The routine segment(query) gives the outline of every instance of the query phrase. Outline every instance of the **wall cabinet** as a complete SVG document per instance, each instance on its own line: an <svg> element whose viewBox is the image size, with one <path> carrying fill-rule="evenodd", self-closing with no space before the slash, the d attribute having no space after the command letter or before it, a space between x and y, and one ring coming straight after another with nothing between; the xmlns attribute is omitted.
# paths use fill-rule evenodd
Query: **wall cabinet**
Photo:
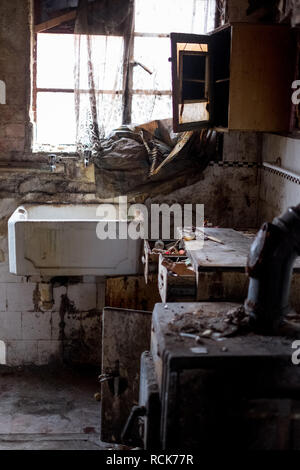
<svg viewBox="0 0 300 470"><path fill-rule="evenodd" d="M234 23L220 28L207 35L199 35L171 33L173 102L173 126L175 133L205 127L216 127L232 130L282 132L289 130L290 121L292 85L294 73L295 50L292 31L288 25L268 25L241 23Z"/></svg>

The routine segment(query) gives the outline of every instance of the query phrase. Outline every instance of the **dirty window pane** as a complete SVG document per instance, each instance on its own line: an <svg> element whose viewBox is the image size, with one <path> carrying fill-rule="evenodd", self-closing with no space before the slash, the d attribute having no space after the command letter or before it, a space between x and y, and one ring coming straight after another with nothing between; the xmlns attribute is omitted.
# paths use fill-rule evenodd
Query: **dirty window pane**
<svg viewBox="0 0 300 470"><path fill-rule="evenodd" d="M171 55L169 38L148 38L136 37L134 43L134 60L146 66L152 73L151 75L140 66L136 65L133 70L133 89L138 89L171 90L171 63L167 60Z"/></svg>
<svg viewBox="0 0 300 470"><path fill-rule="evenodd" d="M59 88L74 89L74 60L75 56L74 47L74 39L75 35L69 34L37 34L37 88ZM123 38L114 36L89 36L92 43L92 61L94 70L98 72L94 74L96 89L104 89L109 90L114 89L122 84L122 76L117 84L115 78L122 67L123 47ZM81 61L84 67L81 71L81 84L82 88L88 89L87 71L86 65L88 61L87 52L87 48L85 44L87 37L81 34L80 39L81 43L80 52L82 54Z"/></svg>
<svg viewBox="0 0 300 470"><path fill-rule="evenodd" d="M74 36L69 34L58 34L42 33L37 35L37 88L65 88L74 89L74 77L73 73L74 63Z"/></svg>
<svg viewBox="0 0 300 470"><path fill-rule="evenodd" d="M74 100L74 93L51 93L43 92L37 94L37 138L36 140L38 144L51 144L55 145L60 144L74 144L75 140L75 123Z"/></svg>
<svg viewBox="0 0 300 470"><path fill-rule="evenodd" d="M151 119L164 119L172 117L172 101L171 96L145 95L133 95L132 104L132 122L136 124L140 124L145 122Z"/></svg>
<svg viewBox="0 0 300 470"><path fill-rule="evenodd" d="M122 123L122 94L98 93L100 94L96 94L96 104L98 116L98 126L101 135L106 135L113 129L119 127ZM87 140L89 135L86 131L86 126L90 121L90 105L89 107L90 98L89 93L82 92L80 97L81 103L79 124L80 122L79 132L80 138L82 142L88 145L89 140Z"/></svg>
<svg viewBox="0 0 300 470"><path fill-rule="evenodd" d="M135 31L139 32L156 33L165 33L176 32L202 34L214 29L215 0L135 0Z"/></svg>
<svg viewBox="0 0 300 470"><path fill-rule="evenodd" d="M121 91L118 96L109 94L97 94L97 100L101 115L100 124L107 131L120 125L122 120L122 80L123 38L114 36L90 36L93 68L95 73L93 75L96 90L116 90ZM37 51L37 88L74 89L75 35L67 34L38 34ZM37 120L35 145L50 144L55 146L75 144L75 110L73 93L37 92ZM80 34L80 40L76 36L76 44L80 49L82 67L80 71L80 89L85 90L89 89L88 80L87 58L86 36ZM83 91L80 100L85 100ZM114 108L111 112L113 102L117 104ZM88 94L86 100L90 100Z"/></svg>

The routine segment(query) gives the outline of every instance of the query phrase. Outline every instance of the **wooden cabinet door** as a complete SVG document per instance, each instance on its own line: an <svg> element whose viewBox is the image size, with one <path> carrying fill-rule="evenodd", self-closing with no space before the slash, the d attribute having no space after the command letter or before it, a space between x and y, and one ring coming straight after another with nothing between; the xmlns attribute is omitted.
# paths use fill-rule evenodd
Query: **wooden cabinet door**
<svg viewBox="0 0 300 470"><path fill-rule="evenodd" d="M235 23L219 28L208 35L200 35L171 33L173 105L173 130L179 132L208 127L215 127L232 130L274 132L287 132L290 126L292 85L295 67L296 43L292 29L287 25L268 25L245 23Z"/></svg>
<svg viewBox="0 0 300 470"><path fill-rule="evenodd" d="M102 348L102 377L104 381L101 384L101 440L104 442L121 443L121 434L131 410L132 407L138 403L139 397L139 389L140 359L143 352L150 349L151 326L152 312L111 308L106 307L103 311Z"/></svg>
<svg viewBox="0 0 300 470"><path fill-rule="evenodd" d="M173 116L173 128L175 132L180 132L203 127L211 127L213 120L213 110L211 105L212 99L212 91L211 82L212 78L211 39L208 35L197 35L191 34L171 33L172 76Z"/></svg>
<svg viewBox="0 0 300 470"><path fill-rule="evenodd" d="M232 25L232 29L230 69L229 116L228 128L232 130L266 131L279 132L288 131L291 111L291 99L295 52L292 32L288 25L264 25L239 23Z"/></svg>

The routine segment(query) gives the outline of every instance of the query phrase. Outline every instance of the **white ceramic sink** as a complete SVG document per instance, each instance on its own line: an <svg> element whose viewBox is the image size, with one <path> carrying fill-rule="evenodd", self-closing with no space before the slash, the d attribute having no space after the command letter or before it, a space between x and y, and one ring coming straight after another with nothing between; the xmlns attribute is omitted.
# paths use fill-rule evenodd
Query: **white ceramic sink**
<svg viewBox="0 0 300 470"><path fill-rule="evenodd" d="M98 224L106 224L111 218L102 219L97 213L98 204L82 204L50 205L25 205L17 208L8 221L9 259L10 272L19 275L32 275L36 274L45 275L117 275L134 274L138 272L141 244L141 240L123 239L110 239L102 240L97 237L96 230ZM126 219L120 220L114 218L117 230L126 229L129 223L135 223Z"/></svg>

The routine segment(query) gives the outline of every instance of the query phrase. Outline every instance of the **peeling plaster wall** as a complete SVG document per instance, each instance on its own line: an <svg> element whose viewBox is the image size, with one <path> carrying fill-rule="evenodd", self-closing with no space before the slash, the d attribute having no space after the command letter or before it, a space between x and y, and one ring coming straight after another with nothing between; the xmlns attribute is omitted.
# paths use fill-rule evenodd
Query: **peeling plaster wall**
<svg viewBox="0 0 300 470"><path fill-rule="evenodd" d="M0 5L0 79L4 81L6 85L6 104L1 104L0 115L0 154L1 160L9 160L20 155L29 150L31 130L29 123L30 83L30 30L29 26L30 10L30 4L29 0L1 0Z"/></svg>
<svg viewBox="0 0 300 470"><path fill-rule="evenodd" d="M38 277L30 278L11 275L8 268L7 223L9 217L18 205L28 202L35 203L78 203L101 202L94 179L77 163L67 163L58 165L55 173L50 173L46 156L30 153L31 129L29 117L30 91L30 2L26 0L0 0L0 79L5 81L7 89L6 105L0 105L0 339L5 342L8 365L35 364L45 364L53 360L100 364L101 354L101 315L105 300L105 279L88 276L74 279L53 279L50 288L54 299L48 299L48 288L41 284L43 280ZM224 135L223 162L213 163L198 177L177 179L157 186L135 200L158 202L205 203L205 215L213 223L221 226L242 227L256 227L257 209L259 138L255 133L229 133Z"/></svg>

